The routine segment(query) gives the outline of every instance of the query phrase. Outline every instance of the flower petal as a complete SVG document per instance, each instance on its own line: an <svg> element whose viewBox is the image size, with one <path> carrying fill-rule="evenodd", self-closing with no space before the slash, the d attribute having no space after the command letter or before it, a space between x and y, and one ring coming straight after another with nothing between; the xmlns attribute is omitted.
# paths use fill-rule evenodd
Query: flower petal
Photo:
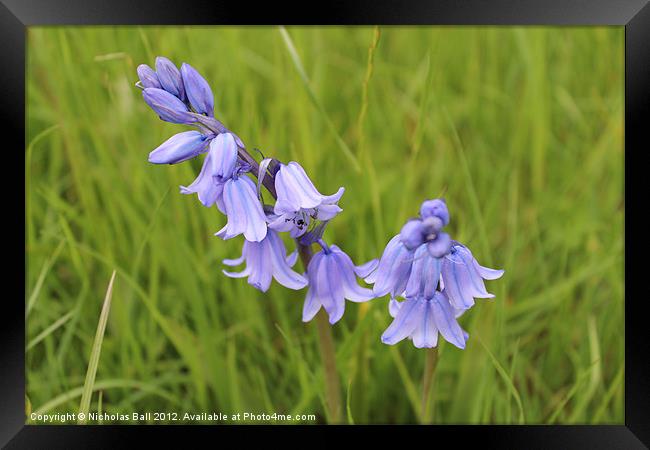
<svg viewBox="0 0 650 450"><path fill-rule="evenodd" d="M240 272L232 272L222 269L222 273L231 278L243 278L249 276L251 272L249 268L247 268Z"/></svg>
<svg viewBox="0 0 650 450"><path fill-rule="evenodd" d="M389 313L391 317L395 318L397 315L401 307L403 302L400 302L393 298L391 298L389 302Z"/></svg>
<svg viewBox="0 0 650 450"><path fill-rule="evenodd" d="M223 194L226 213L228 217L228 223L223 229L215 234L224 239L229 239L243 233L246 239L253 242L259 242L263 240L267 232L266 220L260 202L256 195L255 184L247 176L240 176L240 177L226 181Z"/></svg>
<svg viewBox="0 0 650 450"><path fill-rule="evenodd" d="M208 207L218 203L223 194L223 183L218 182L212 177L204 173L202 168L202 171L194 182L189 187L180 186L180 193L185 194L190 194L197 193L199 201L205 206Z"/></svg>
<svg viewBox="0 0 650 450"><path fill-rule="evenodd" d="M298 257L298 252L299 251L295 250L289 254L286 258L286 261L289 266L292 267L296 264Z"/></svg>
<svg viewBox="0 0 650 450"><path fill-rule="evenodd" d="M468 282L466 273L467 269L462 262L456 262L451 258L444 258L441 271L444 282L444 290L450 301L453 306L458 309L467 309L474 305L474 300L470 290L467 287Z"/></svg>
<svg viewBox="0 0 650 450"><path fill-rule="evenodd" d="M412 267L405 290L405 297L409 297L422 296L428 300L432 297L438 286L438 282L440 278L441 263L440 259L431 257L427 249L427 245L421 245L415 252L413 259L413 263Z"/></svg>
<svg viewBox="0 0 650 450"><path fill-rule="evenodd" d="M231 178L235 171L238 155L237 147L232 133L221 133L214 138L210 144L211 166L210 174L215 177L220 181L224 181Z"/></svg>
<svg viewBox="0 0 650 450"><path fill-rule="evenodd" d="M402 302L401 306L395 318L389 327L384 332L381 337L381 341L386 344L393 345L411 335L421 317L426 301L415 298L411 298Z"/></svg>
<svg viewBox="0 0 650 450"><path fill-rule="evenodd" d="M291 267L287 264L286 251L284 244L276 232L271 230L267 232L266 241L268 241L270 251L271 261L273 268L273 277L282 285L290 289L298 290L304 288L307 284L307 279L291 269Z"/></svg>
<svg viewBox="0 0 650 450"><path fill-rule="evenodd" d="M325 196L321 195L322 198L321 201L324 204L333 204L339 201L345 191L345 187L340 187L335 194L329 195L330 196Z"/></svg>
<svg viewBox="0 0 650 450"><path fill-rule="evenodd" d="M248 283L263 292L265 292L269 289L272 279L272 264L271 249L268 241L258 242L250 242L246 241L244 244L247 264L247 268L250 268L250 274L248 278Z"/></svg>
<svg viewBox="0 0 650 450"><path fill-rule="evenodd" d="M222 260L223 265L224 264L232 267L237 266L241 264L245 261L245 256L243 255L238 258L234 259L226 259Z"/></svg>
<svg viewBox="0 0 650 450"><path fill-rule="evenodd" d="M379 264L379 259L375 258L365 263L355 267L355 273L361 278L365 278L369 276L369 275L376 270Z"/></svg>
<svg viewBox="0 0 650 450"><path fill-rule="evenodd" d="M313 319L320 309L322 305L315 294L315 289L311 286L307 293L303 307L302 318L302 322L307 322Z"/></svg>
<svg viewBox="0 0 650 450"><path fill-rule="evenodd" d="M330 325L338 322L343 315L345 307L345 301L342 286L342 282L337 263L332 254L323 254L323 260L319 266L316 276L316 294L329 316Z"/></svg>
<svg viewBox="0 0 650 450"><path fill-rule="evenodd" d="M381 257L377 270L371 275L375 282L373 287L373 291L376 297L380 297L390 292L393 296L402 294L406 286L413 261L413 252L406 249L400 241L399 235L395 235L388 243ZM370 280L366 279L367 283Z"/></svg>
<svg viewBox="0 0 650 450"><path fill-rule="evenodd" d="M316 292L317 275L320 269L320 265L323 261L323 253L319 252L313 256L307 268L307 275L309 284L309 288L307 294L303 308L303 314L302 318L303 322L307 322L311 320L320 309L322 304Z"/></svg>
<svg viewBox="0 0 650 450"><path fill-rule="evenodd" d="M438 329L435 324L432 306L430 301L427 301L420 321L417 325L413 334L412 333L413 343L416 348L431 348L436 347L438 339Z"/></svg>
<svg viewBox="0 0 650 450"><path fill-rule="evenodd" d="M432 309L435 325L446 340L459 348L464 349L466 340L463 331L456 320L455 315L447 298L444 293L436 292L434 298L430 301Z"/></svg>
<svg viewBox="0 0 650 450"><path fill-rule="evenodd" d="M373 299L374 295L372 290L359 286L356 279L354 271L354 265L351 259L334 244L331 248L332 253L331 257L335 262L338 268L339 273L341 277L343 292L344 296L349 300L355 302L364 302Z"/></svg>
<svg viewBox="0 0 650 450"><path fill-rule="evenodd" d="M473 263L480 276L484 279L489 280L494 280L500 278L504 274L504 270L494 269L489 268L482 266L474 259Z"/></svg>
<svg viewBox="0 0 650 450"><path fill-rule="evenodd" d="M338 205L332 204L322 204L315 209L315 218L322 221L330 220L343 211Z"/></svg>
<svg viewBox="0 0 650 450"><path fill-rule="evenodd" d="M297 162L291 162L287 165L281 165L279 170L275 176L275 184L277 195L276 212L291 211L297 211L303 208L307 209L319 206L322 201L322 197L306 174L303 168Z"/></svg>

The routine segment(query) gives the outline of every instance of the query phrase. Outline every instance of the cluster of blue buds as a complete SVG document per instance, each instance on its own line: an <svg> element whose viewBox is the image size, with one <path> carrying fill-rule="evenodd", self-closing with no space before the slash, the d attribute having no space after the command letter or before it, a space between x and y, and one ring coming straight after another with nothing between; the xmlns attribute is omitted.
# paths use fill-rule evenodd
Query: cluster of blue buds
<svg viewBox="0 0 650 450"><path fill-rule="evenodd" d="M345 252L335 245L328 245L323 238L325 226L343 210L337 205L345 190L342 186L333 195L323 195L316 188L302 167L295 160L285 164L273 158L266 158L258 163L248 152L242 140L214 116L214 97L208 82L190 65L183 63L180 69L167 58L157 57L154 69L144 64L137 68L139 80L136 84L142 91L144 100L163 121L193 126L197 129L175 134L149 154L149 162L156 164L176 164L206 153L200 173L190 185L180 187L181 194L196 194L201 204L209 208L215 205L227 218L227 224L214 235L226 240L243 234L244 240L241 258L223 260L224 265L234 267L245 263L245 268L238 272L222 270L226 276L234 278L246 277L249 284L266 293L273 280L290 289L298 290L308 287L302 315L302 321L310 321L322 307L328 315L330 324L338 322L344 314L346 300L361 303L390 293L389 312L395 319L382 336L382 342L392 345L409 336L416 347L436 347L438 332L448 341L463 349L468 336L455 319L474 304L474 298L489 298L482 279L497 279L504 272L481 267L466 247L450 238L443 230L450 220L446 204L442 199L427 200L421 205L419 218L406 222L399 234L388 243L382 257L357 266ZM322 249L306 260L306 272L302 274L293 270L299 250L310 255L312 243ZM288 233L299 248L289 254L279 233ZM275 200L275 205L265 204L260 190L263 184ZM358 277L373 285L372 289L359 285Z"/></svg>
<svg viewBox="0 0 650 450"><path fill-rule="evenodd" d="M492 280L502 276L503 270L488 269L478 264L467 247L452 239L442 230L449 222L450 218L446 203L441 199L425 200L421 205L419 218L408 221L398 234L389 241L375 271L365 278L366 282L374 283L373 290L376 297L390 294L389 313L394 319L381 338L385 344L394 344L408 337L417 348L436 347L439 333L449 342L463 349L469 336L459 325L456 319L474 305L474 298L492 298L493 294L487 293L483 280ZM397 296L406 299L399 302Z"/></svg>

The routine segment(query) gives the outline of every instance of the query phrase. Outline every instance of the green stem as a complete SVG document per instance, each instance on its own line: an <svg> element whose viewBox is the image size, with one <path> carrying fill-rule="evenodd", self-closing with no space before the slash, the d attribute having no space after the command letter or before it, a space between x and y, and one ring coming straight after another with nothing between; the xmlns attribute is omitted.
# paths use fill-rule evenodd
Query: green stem
<svg viewBox="0 0 650 450"><path fill-rule="evenodd" d="M333 339L331 329L326 312L322 309L316 314L316 320L320 352L324 370L325 390L325 401L328 420L328 423L335 424L340 423L341 419L341 392L340 383L336 366L336 360ZM312 257L311 247L300 244L298 244L298 249L305 271Z"/></svg>
<svg viewBox="0 0 650 450"><path fill-rule="evenodd" d="M421 423L424 424L431 423L432 417L430 403L430 391L438 361L438 347L427 349L426 355L425 366L423 377L422 402L421 417Z"/></svg>
<svg viewBox="0 0 650 450"><path fill-rule="evenodd" d="M341 423L341 390L336 365L334 346L330 325L325 310L320 310L316 317L321 355L324 368L326 395L326 409L329 423ZM258 178L259 165L239 139L238 146L238 154L240 158L251 166L251 174ZM212 118L207 119L197 114L197 118L201 124L217 134L228 131L224 125ZM312 256L311 245L302 245L299 239L296 239L298 250L303 266L306 271ZM276 200L277 196L273 177L269 176L263 178L262 183ZM324 251L327 247L321 240Z"/></svg>

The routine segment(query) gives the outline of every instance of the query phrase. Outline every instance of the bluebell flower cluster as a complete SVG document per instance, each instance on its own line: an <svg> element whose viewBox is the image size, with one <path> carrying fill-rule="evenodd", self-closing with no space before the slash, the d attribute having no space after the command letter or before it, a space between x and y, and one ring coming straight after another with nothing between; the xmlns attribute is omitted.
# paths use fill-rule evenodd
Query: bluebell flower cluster
<svg viewBox="0 0 650 450"><path fill-rule="evenodd" d="M223 260L224 265L233 267L245 263L245 269L239 272L223 270L224 275L233 278L247 278L249 284L264 292L268 290L273 279L289 289L299 290L309 286L303 310L303 321L310 321L322 306L329 316L329 321L333 324L340 320L345 308L345 299L356 302L368 301L374 297L373 290L358 285L357 276L363 278L376 268L377 260L361 266L355 266L349 256L336 246L328 246L322 238L325 225L343 210L337 205L345 190L342 186L333 195L323 195L316 188L301 165L294 161L284 164L274 160L273 170L269 170L270 159L258 164L247 151L241 139L214 117L214 97L210 86L197 70L184 62L180 69L167 58L157 57L154 69L144 64L137 68L139 82L135 84L141 88L144 100L162 120L172 123L195 126L196 130L184 131L174 135L149 154L149 162L156 164L176 164L206 153L200 173L190 185L180 187L181 194L196 194L201 204L208 208L214 206L227 217L227 224L214 235L226 240L243 234L244 240L241 258ZM300 245L311 247L316 242L323 250L313 255L304 275L292 270L297 258L296 250L288 256L285 244L279 234L287 232L292 239L300 239ZM275 205L265 205L259 187L265 177L270 177ZM258 177L257 185L249 176Z"/></svg>
<svg viewBox="0 0 650 450"><path fill-rule="evenodd" d="M446 340L462 350L469 336L457 323L457 318L474 305L474 298L492 298L485 288L484 280L492 280L503 276L503 270L490 269L480 265L467 247L452 239L443 229L450 221L447 205L441 198L422 202L419 217L408 221L398 234L389 241L376 268L364 279L372 284L375 296L390 294L389 313L394 319L381 338L382 342L392 345L406 338L411 338L417 348L437 347L439 333ZM397 297L402 297L404 301L398 301Z"/></svg>
<svg viewBox="0 0 650 450"><path fill-rule="evenodd" d="M156 164L176 164L206 154L199 174L191 184L180 187L180 194L196 194L200 203L207 208L215 206L226 218L226 225L214 234L224 240L244 235L241 258L223 260L224 266L233 267L246 264L242 271L222 270L230 278L247 278L248 283L263 292L268 290L273 280L289 289L298 290L308 287L301 319L308 323L323 307L332 325L342 319L347 301L363 302L390 294L389 313L394 319L380 339L390 345L410 337L416 347L436 347L439 335L459 348L464 348L469 335L458 325L457 318L474 305L474 299L494 297L485 289L484 280L498 279L504 272L480 266L468 248L451 238L443 229L451 222L447 206L443 199L426 200L422 203L418 217L406 222L400 232L389 241L381 257L356 266L349 256L336 245L328 245L323 238L325 228L342 210L338 204L345 190L342 186L332 195L322 195L299 163L292 161L286 164L269 157L259 163L248 153L242 140L214 116L214 96L209 85L196 69L184 62L179 68L167 58L157 57L153 68L143 64L136 68L145 103L165 122L193 126L194 130L182 131L169 138L149 154L149 162ZM286 233L296 242L307 266L302 275L293 269L298 257L298 250L288 253L280 233ZM274 205L264 204L261 185L265 186L275 200ZM321 250L310 257L312 244L320 245ZM357 280L361 279L373 287L362 287Z"/></svg>

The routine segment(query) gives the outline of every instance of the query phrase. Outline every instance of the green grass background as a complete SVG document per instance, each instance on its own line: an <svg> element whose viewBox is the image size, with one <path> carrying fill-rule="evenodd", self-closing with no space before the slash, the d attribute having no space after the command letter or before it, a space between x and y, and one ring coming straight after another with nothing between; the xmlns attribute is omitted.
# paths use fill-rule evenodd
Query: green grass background
<svg viewBox="0 0 650 450"><path fill-rule="evenodd" d="M443 341L433 388L433 421L437 423L623 423L624 366L623 199L623 28L393 27L374 27L288 27L297 60L277 27L52 27L28 29L28 147L26 153L27 348L26 363L28 412L77 412L104 296L113 268L118 271L89 410L128 414L135 412L312 413L325 422L323 376L314 325L300 322L305 291L291 291L274 283L267 295L221 274L221 259L240 255L241 239L223 242L212 235L226 222L216 209L202 208L195 196L179 195L178 186L193 181L202 161L158 167L147 163L148 152L183 127L161 122L142 100L134 69L160 55L195 66L209 81L216 97L216 116L248 143L268 156L301 162L323 194L345 185L341 215L327 228L326 239L346 250L357 264L380 255L384 245L418 209L421 200L444 194L451 212L450 234L470 247L481 264L507 270L503 279L487 283L496 300L481 300L460 321L471 337L464 352ZM344 318L333 327L346 421L357 423L417 423L424 354L407 341L390 348L378 340L390 321L385 297L362 306L348 302Z"/></svg>

